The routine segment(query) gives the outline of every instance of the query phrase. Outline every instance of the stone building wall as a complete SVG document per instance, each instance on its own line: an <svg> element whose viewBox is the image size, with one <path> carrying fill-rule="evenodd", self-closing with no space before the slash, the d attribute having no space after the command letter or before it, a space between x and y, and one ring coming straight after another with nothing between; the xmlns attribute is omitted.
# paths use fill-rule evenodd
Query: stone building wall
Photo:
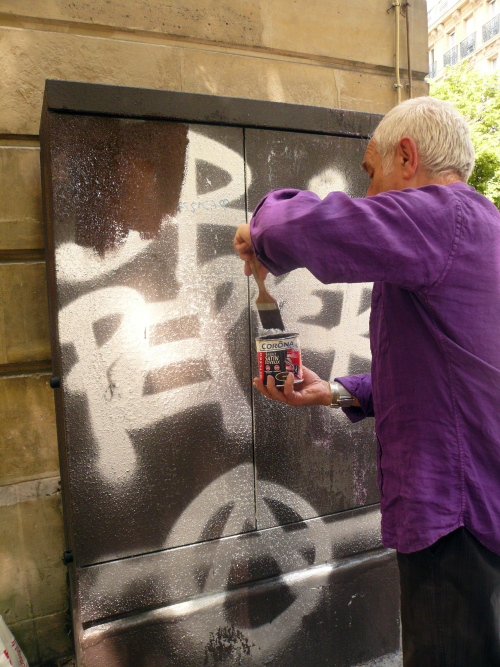
<svg viewBox="0 0 500 667"><path fill-rule="evenodd" d="M66 572L62 560L64 545L53 396L49 384L51 372L41 206L38 130L45 79L52 78L202 93L384 113L396 103L394 66L395 50L394 11L389 0L328 0L197 0L143 1L131 0L0 0L0 493L0 613L19 640L31 665L48 663L72 652L69 630ZM415 95L427 94L427 17L425 0L412 2L411 53ZM407 83L405 29L401 19L401 83Z"/></svg>

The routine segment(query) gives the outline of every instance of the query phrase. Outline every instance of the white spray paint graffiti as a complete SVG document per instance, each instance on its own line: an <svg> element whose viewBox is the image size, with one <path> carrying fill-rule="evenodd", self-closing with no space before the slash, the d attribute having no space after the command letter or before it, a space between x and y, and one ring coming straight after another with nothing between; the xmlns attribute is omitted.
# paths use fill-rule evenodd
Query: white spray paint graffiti
<svg viewBox="0 0 500 667"><path fill-rule="evenodd" d="M242 416L241 406L246 402L229 359L224 335L247 307L247 287L238 257L227 255L202 264L197 263L197 231L200 222L218 226L235 225L244 221L244 212L218 205L236 199L245 193L243 156L220 143L190 129L185 175L181 196L181 202L200 202L199 206L183 207L174 219L165 219L163 225L176 225L178 233L178 258L176 278L180 288L175 299L159 303L147 303L137 290L126 287L111 287L88 293L70 304L58 314L61 343L73 343L79 360L64 381L65 390L86 396L94 437L99 445L99 473L110 482L120 484L135 473L136 457L128 432L148 425L195 405L218 402L222 409L225 428L251 438L251 415ZM311 294L319 284L307 271L296 271L289 276L282 288L277 286L275 294L302 294L300 301L284 298L283 315L285 322L300 331L303 346L312 350L336 352L332 376L347 374L350 352L369 359L368 312L358 313L364 285L331 285L324 288L344 293L340 323L331 331L309 323L296 323L300 316L314 316L322 307L321 299ZM110 272L132 259L153 241L141 239L137 232L130 232L124 243L101 257L90 249L68 242L58 248L56 256L58 280L64 283L83 283ZM205 366L210 377L193 385L179 386L167 391L145 395L143 388L147 374L187 359ZM230 173L232 180L219 190L209 193L216 206L206 208L196 192L196 160L207 159L215 166ZM200 325L195 337L149 346L148 331L157 324L177 320L183 317L196 317ZM309 187L324 196L328 190L345 188L343 177L333 168L310 179ZM121 315L120 325L110 340L99 346L93 333L93 323L110 315ZM215 314L213 304L216 288L230 279L234 287L222 310ZM248 165L246 169L247 189L252 179Z"/></svg>
<svg viewBox="0 0 500 667"><path fill-rule="evenodd" d="M242 419L241 406L246 400L235 378L223 337L247 302L246 279L233 280L234 288L224 307L216 314L213 308L213 295L218 285L231 276L240 276L241 268L237 257L223 257L197 267L197 226L201 221L219 225L234 225L237 212L232 209L218 208L215 212L196 215L181 212L172 220L165 220L164 224L176 224L178 231L179 244L176 276L180 289L176 298L162 303L146 303L138 291L124 287L112 287L91 292L72 303L59 313L60 342L75 344L78 362L64 381L67 391L86 395L94 437L99 444L99 472L110 482L120 484L135 472L136 456L127 431L145 426L195 405L218 402L222 408L226 429L251 432L251 414ZM196 159L209 156L212 164L231 172L232 182L210 195L218 201L237 199L244 191L243 157L221 144L191 131L189 137L187 164L181 200L196 201ZM67 243L58 250L57 259L58 279L62 281L85 281L112 270L152 242L140 240L138 233L132 233L124 245L100 258L95 252ZM194 360L206 366L212 379L166 392L144 396L143 389L147 373L184 360ZM183 317L198 317L200 326L196 337L149 347L147 330L157 324L177 320ZM113 314L122 316L120 326L111 339L99 348L91 326L100 319Z"/></svg>
<svg viewBox="0 0 500 667"><path fill-rule="evenodd" d="M248 619L243 615L241 624L233 620L233 624L240 627L262 659L276 651L300 628L302 619L314 610L321 598L322 589L303 585L300 572L308 568L320 566L331 561L332 543L325 536L324 523L317 521L301 524L301 530L284 530L262 531L259 535L258 548L253 539L239 540L238 547L229 558L220 540L211 540L203 562L207 575L203 589L217 593L217 604L209 623L201 623L196 610L199 605L198 595L192 608L187 602L185 612L178 617L178 622L168 630L180 634L179 643L190 642L194 650L185 651L189 654L201 654L209 639L224 623L224 601L230 597L231 572L235 568L246 572L254 559L271 559L284 574L282 583L287 589L287 605L269 617L268 622L252 627L248 627ZM190 503L175 523L164 545L167 550L183 543L193 544L201 540L205 527L210 524L214 511L227 490L240 488L241 480L253 476L253 465L248 463L236 467L215 479ZM276 483L260 482L262 496L271 502L275 500L286 505L298 518L314 515L314 510L307 501L292 491ZM245 532L254 519L254 500L244 495L232 498L231 508L222 536L238 535ZM197 590L197 569L186 566L166 574L166 589L189 591ZM131 580L123 579L118 586L115 580L109 580L109 573L104 568L95 581L96 591L113 591L113 597L126 596ZM264 526L275 522L270 509L265 504L261 513ZM299 574L290 571L291 560Z"/></svg>
<svg viewBox="0 0 500 667"><path fill-rule="evenodd" d="M336 169L328 168L313 177L308 181L307 189L313 192L323 199L331 192L336 191L346 192L348 184L343 174Z"/></svg>
<svg viewBox="0 0 500 667"><path fill-rule="evenodd" d="M298 630L303 617L315 608L321 596L321 590L311 587L293 586L293 575L287 581L293 602L270 622L257 627L246 628L245 633L264 658L268 651L274 652ZM199 541L202 529L209 521L223 488L235 488L239 478L253 474L252 464L243 464L214 480L186 509L173 527L165 546L175 545L181 537L191 542ZM312 565L303 554L314 553L314 564L323 564L331 559L331 546L322 533L321 523L304 524L304 530L273 532L271 538L266 541L266 531L262 533L263 539L259 549L259 556L271 556L283 572L288 569L282 559L287 559L292 551L298 552L303 560L303 568ZM301 517L312 516L316 513L310 505L296 493L278 484L262 481L258 483L262 497L279 500ZM226 590L229 585L230 570L236 563L231 560L217 558L218 540L213 545L208 571L207 586L213 590ZM224 535L238 534L244 531L245 523L253 519L254 507L244 499L234 498L235 503L224 529ZM217 617L212 627L204 627L201 632L195 616L186 615L181 632L202 647L208 641L210 632L217 630ZM250 562L255 553L251 542L243 542L243 547L239 552L237 558L242 565ZM259 519L265 525L272 525L275 520L268 507L264 505ZM193 572L185 570L175 575L186 578L194 576ZM190 583L186 581L185 586L189 587Z"/></svg>

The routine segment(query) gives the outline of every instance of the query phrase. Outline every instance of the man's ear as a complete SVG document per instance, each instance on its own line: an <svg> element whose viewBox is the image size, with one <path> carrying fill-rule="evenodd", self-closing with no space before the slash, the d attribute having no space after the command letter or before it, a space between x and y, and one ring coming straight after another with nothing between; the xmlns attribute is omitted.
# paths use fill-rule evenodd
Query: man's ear
<svg viewBox="0 0 500 667"><path fill-rule="evenodd" d="M415 141L409 137L404 137L399 141L396 152L397 154L398 160L402 169L402 175L405 180L411 180L415 174L419 164L419 161L417 147Z"/></svg>

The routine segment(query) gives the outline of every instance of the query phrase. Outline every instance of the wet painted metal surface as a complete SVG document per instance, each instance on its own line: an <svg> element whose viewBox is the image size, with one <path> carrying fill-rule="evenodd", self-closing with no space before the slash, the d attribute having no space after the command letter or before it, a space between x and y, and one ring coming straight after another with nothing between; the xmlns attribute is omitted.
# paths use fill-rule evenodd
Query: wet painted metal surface
<svg viewBox="0 0 500 667"><path fill-rule="evenodd" d="M221 540L214 540L90 566L78 570L78 591L82 623L89 625L102 619L126 615L138 609L151 609L210 594L219 593L247 583L345 559L359 553L381 549L380 530L380 514L378 506L334 514L326 520L318 518L261 531L254 531Z"/></svg>
<svg viewBox="0 0 500 667"><path fill-rule="evenodd" d="M373 426L370 419L353 426L341 412L318 406L293 411L286 406L270 402L257 393L254 399L255 448L257 479L257 521L259 528L296 521L295 510L305 519L378 502ZM303 363L325 379L332 380L337 376L370 371L370 354L368 334L371 284L324 285L303 268L278 278L268 277L270 292L278 299L286 330L300 332ZM359 168L368 142L358 139L266 130L246 129L245 134L245 155L251 179L247 184L249 217L261 198L273 189L286 187L310 190L323 197L333 190L342 190L354 197L363 197L368 186L366 174ZM252 317L252 338L259 334L259 321ZM266 491L273 484L274 492L272 498ZM253 349L253 369L257 368ZM256 287L251 283L252 295Z"/></svg>
<svg viewBox="0 0 500 667"><path fill-rule="evenodd" d="M367 142L358 132L376 121L366 115L318 110L315 133L306 133L311 108L292 107L288 125L295 119L301 132L283 131L284 109L252 102L244 119L241 100L220 100L207 96L187 96L185 119L181 118L180 95L162 93L163 110L158 112L158 91L138 91L48 82L41 133L54 374L62 377L56 398L68 546L75 558L70 567L78 659L86 667L253 665L357 665L399 649L398 595L394 556L381 548L372 423L350 424L342 414L326 408L288 409L252 395L251 377L256 374L254 338L259 332L253 293L231 245L236 226L247 219L260 197L274 187L308 188L323 196L333 188L361 197L367 187L359 163ZM269 282L289 330L300 331L306 364L326 378L369 369L368 321L370 285L322 285L303 270Z"/></svg>
<svg viewBox="0 0 500 667"><path fill-rule="evenodd" d="M271 666L276 667L341 667L365 664L374 656L393 652L399 637L397 598L380 592L390 591L397 569L391 554L383 551L369 556L363 555L337 563L314 567L267 580L262 583L195 599L86 630L82 638L88 664L97 667L120 667L124 665L192 667L231 667L238 665L249 667Z"/></svg>
<svg viewBox="0 0 500 667"><path fill-rule="evenodd" d="M51 133L57 140L52 152L54 189L54 240L59 338L61 347L62 388L74 526L74 549L77 566L151 551L194 541L188 521L179 529L178 518L197 499L197 514L206 520L196 540L213 539L229 533L227 520L250 517L247 529L255 528L249 371L248 288L230 244L236 225L244 221L243 140L241 128L193 127L170 123L55 114L51 119ZM210 496L205 490L216 477L232 470L231 479ZM213 166L210 178L204 172L207 155Z"/></svg>

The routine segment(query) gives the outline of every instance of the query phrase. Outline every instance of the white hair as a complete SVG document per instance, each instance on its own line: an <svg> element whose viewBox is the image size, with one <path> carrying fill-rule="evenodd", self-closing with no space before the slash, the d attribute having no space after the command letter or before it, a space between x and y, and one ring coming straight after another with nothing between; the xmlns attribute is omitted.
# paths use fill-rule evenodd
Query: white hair
<svg viewBox="0 0 500 667"><path fill-rule="evenodd" d="M405 137L411 137L415 142L422 165L432 177L443 177L457 173L462 181L467 182L474 167L475 155L467 121L450 102L428 97L419 97L407 100L392 109L382 120L375 131L373 138L382 161L384 173L391 173L393 158L399 141Z"/></svg>

